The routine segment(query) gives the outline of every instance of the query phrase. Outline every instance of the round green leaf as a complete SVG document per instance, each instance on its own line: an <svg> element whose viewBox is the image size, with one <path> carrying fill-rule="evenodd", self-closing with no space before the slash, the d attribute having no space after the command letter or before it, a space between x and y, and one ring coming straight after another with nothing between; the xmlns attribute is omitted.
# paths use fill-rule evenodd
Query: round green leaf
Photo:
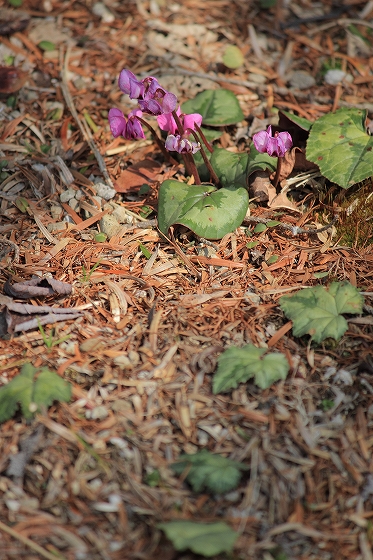
<svg viewBox="0 0 373 560"><path fill-rule="evenodd" d="M330 113L318 119L312 126L307 145L306 155L307 159L317 164L325 177L342 187L346 189L372 175L373 163L373 137L367 134L365 126L367 111L356 109L340 109L334 113Z"/></svg>
<svg viewBox="0 0 373 560"><path fill-rule="evenodd" d="M200 93L193 99L186 102L182 105L182 113L200 113L203 117L203 124L211 126L221 126L235 124L243 120L244 116L238 102L237 98L232 91L224 89L206 90Z"/></svg>
<svg viewBox="0 0 373 560"><path fill-rule="evenodd" d="M249 202L247 190L239 185L233 185L219 189L211 185L202 185L192 186L173 180L168 180L162 183L159 192L158 215L158 223L160 231L166 235L170 226L177 224L186 226L199 236L209 239L219 239L228 233L234 231L242 222L246 214Z"/></svg>
<svg viewBox="0 0 373 560"><path fill-rule="evenodd" d="M56 45L53 43L49 41L41 41L38 45L41 50L46 51L52 51L56 49Z"/></svg>
<svg viewBox="0 0 373 560"><path fill-rule="evenodd" d="M228 45L225 50L223 57L223 62L225 66L229 68L234 69L238 68L243 65L244 61L244 57L242 51L236 46L232 45Z"/></svg>

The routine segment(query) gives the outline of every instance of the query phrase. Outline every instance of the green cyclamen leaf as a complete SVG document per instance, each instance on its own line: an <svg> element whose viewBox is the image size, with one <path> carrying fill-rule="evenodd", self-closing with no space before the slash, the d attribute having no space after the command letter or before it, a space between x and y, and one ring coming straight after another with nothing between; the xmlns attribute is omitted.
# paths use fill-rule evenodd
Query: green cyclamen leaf
<svg viewBox="0 0 373 560"><path fill-rule="evenodd" d="M0 423L5 421L13 416L19 403L25 419L32 418L36 411L40 411L40 407L49 407L55 400L67 402L71 399L71 385L65 381L55 373L45 368L37 369L27 362L22 368L21 373L0 389ZM30 410L30 404L35 404L36 410Z"/></svg>
<svg viewBox="0 0 373 560"><path fill-rule="evenodd" d="M240 107L236 96L230 90L222 89L216 90L206 90L200 93L193 99L186 102L182 105L182 113L200 113L203 117L203 125L214 126L221 126L235 124L243 120L244 116Z"/></svg>
<svg viewBox="0 0 373 560"><path fill-rule="evenodd" d="M225 50L223 57L223 62L225 66L229 68L234 69L238 68L243 65L244 61L244 57L242 52L237 46L233 45L228 45Z"/></svg>
<svg viewBox="0 0 373 560"><path fill-rule="evenodd" d="M264 171L266 170L275 171L277 166L277 158L270 156L266 153L261 153L257 151L253 143L252 142L248 156L248 161L247 174L248 176L257 171Z"/></svg>
<svg viewBox="0 0 373 560"><path fill-rule="evenodd" d="M246 214L249 202L247 190L239 185L233 185L218 190L217 188L211 185L190 185L173 180L164 181L159 189L158 218L159 229L167 236L170 226L177 224L184 225L201 237L209 239L220 239L240 226Z"/></svg>
<svg viewBox="0 0 373 560"><path fill-rule="evenodd" d="M339 340L348 328L347 322L341 313L349 313L351 314L362 313L363 299L356 288L348 282L333 282L328 289L322 286L317 286L310 288L306 288L290 296L284 296L280 298L280 305L287 318L293 321L293 332L294 336L302 336L306 334L310 335L312 340L319 343L328 338Z"/></svg>
<svg viewBox="0 0 373 560"><path fill-rule="evenodd" d="M233 548L235 542L239 534L235 532L224 522L210 523L206 523L177 520L158 524L157 527L164 531L167 537L172 543L176 550L181 551L189 549L193 552L208 557L215 556L223 552L230 552Z"/></svg>
<svg viewBox="0 0 373 560"><path fill-rule="evenodd" d="M44 51L52 51L56 49L56 45L53 43L49 41L41 41L38 45L40 49L41 49Z"/></svg>
<svg viewBox="0 0 373 560"><path fill-rule="evenodd" d="M223 186L228 186L234 184L238 184L246 188L247 180L247 171L249 158L249 154L245 152L243 153L233 153L221 148L216 148L213 153L210 160L211 164Z"/></svg>
<svg viewBox="0 0 373 560"><path fill-rule="evenodd" d="M218 359L218 367L213 379L213 394L227 391L238 386L239 383L244 382L253 377L255 382L260 388L265 389L280 379L285 379L288 373L289 365L284 355L280 353L270 353L266 354L267 350L264 348L258 348L251 344L249 344L241 348L235 347L228 348Z"/></svg>
<svg viewBox="0 0 373 560"><path fill-rule="evenodd" d="M318 119L312 126L307 144L306 155L307 159L317 164L325 177L346 189L372 175L373 161L373 137L368 135L365 124L368 111L357 109L340 109L334 113L330 113Z"/></svg>
<svg viewBox="0 0 373 560"><path fill-rule="evenodd" d="M195 492L200 492L204 490L220 494L231 491L237 487L241 477L241 471L248 468L241 463L237 462L216 454L212 454L206 450L203 450L193 455L186 454L182 454L179 458L177 462L171 465L173 471L180 476L188 468L188 473L186 477L187 482L190 484Z"/></svg>

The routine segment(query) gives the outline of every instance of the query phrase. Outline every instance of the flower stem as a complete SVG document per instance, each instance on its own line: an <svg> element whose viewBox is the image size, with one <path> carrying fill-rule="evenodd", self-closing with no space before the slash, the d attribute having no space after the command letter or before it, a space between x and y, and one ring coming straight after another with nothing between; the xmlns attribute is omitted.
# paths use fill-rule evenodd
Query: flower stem
<svg viewBox="0 0 373 560"><path fill-rule="evenodd" d="M185 165L186 171L189 175L193 175L195 180L195 184L200 184L201 182L198 171L197 169L192 155L187 153L182 154ZM175 110L171 112L172 114L177 126L179 135L182 137L184 133L184 129L180 119Z"/></svg>
<svg viewBox="0 0 373 560"><path fill-rule="evenodd" d="M205 164L210 174L211 179L216 186L221 187L222 187L222 185L208 158L204 150L202 144L201 146L201 154ZM192 130L190 128L190 131L193 136L198 143L199 143L199 138L197 134Z"/></svg>
<svg viewBox="0 0 373 560"><path fill-rule="evenodd" d="M194 125L201 139L210 153L213 153L213 148L211 144L209 143L204 134L202 131L202 129L195 123Z"/></svg>
<svg viewBox="0 0 373 560"><path fill-rule="evenodd" d="M275 176L273 181L274 187L276 189L279 181L280 173L282 165L283 157L278 157L277 162L277 166Z"/></svg>
<svg viewBox="0 0 373 560"><path fill-rule="evenodd" d="M170 154L166 149L163 143L151 125L140 117L136 116L137 120L141 122L141 124L145 126L151 133L158 146L169 162L173 164L174 165L179 165L179 164Z"/></svg>

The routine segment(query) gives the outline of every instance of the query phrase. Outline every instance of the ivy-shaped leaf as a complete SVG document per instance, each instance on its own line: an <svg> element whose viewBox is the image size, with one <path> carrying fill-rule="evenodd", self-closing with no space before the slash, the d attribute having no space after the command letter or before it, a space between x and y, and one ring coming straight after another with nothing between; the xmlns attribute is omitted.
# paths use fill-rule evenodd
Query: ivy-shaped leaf
<svg viewBox="0 0 373 560"><path fill-rule="evenodd" d="M316 120L311 129L307 144L306 155L308 160L318 165L323 175L333 182L346 189L372 175L373 163L373 137L368 135L365 124L367 115L367 110L342 108L334 113L329 113Z"/></svg>
<svg viewBox="0 0 373 560"><path fill-rule="evenodd" d="M240 348L236 347L231 347L221 354L218 360L218 367L213 379L213 394L227 391L238 386L239 383L246 381L253 377L256 384L262 389L268 388L272 384L280 379L285 379L289 370L289 365L285 356L279 352L266 354L267 349L263 348L258 348L251 344Z"/></svg>
<svg viewBox="0 0 373 560"><path fill-rule="evenodd" d="M181 551L189 549L193 552L208 557L215 556L223 552L229 552L232 550L239 533L234 532L225 522L209 523L194 522L183 520L177 520L158 524L157 527L164 531L167 537L172 543L176 550Z"/></svg>
<svg viewBox="0 0 373 560"><path fill-rule="evenodd" d="M236 488L241 478L241 471L249 468L241 463L229 459L217 454L213 454L206 450L203 450L192 455L182 453L177 462L171 465L172 470L177 474L180 475L188 468L186 479L196 493L205 490L220 494L228 492Z"/></svg>
<svg viewBox="0 0 373 560"><path fill-rule="evenodd" d="M198 113L202 115L203 119L203 125L214 126L222 126L234 124L243 120L244 116L240 107L236 96L230 90L224 89L219 89L215 90L206 90L200 93L193 99L186 102L182 105L182 113Z"/></svg>
<svg viewBox="0 0 373 560"><path fill-rule="evenodd" d="M228 233L232 232L240 226L246 214L249 202L247 190L239 185L233 185L219 189L211 185L195 185L191 186L174 180L163 181L159 191L158 212L158 227L166 236L170 227L175 224L183 225L189 228L199 236L209 239L219 239Z"/></svg>
<svg viewBox="0 0 373 560"><path fill-rule="evenodd" d="M247 171L249 158L249 154L245 152L241 153L234 153L222 148L216 148L213 153L210 160L211 164L223 186L228 186L232 184L239 184L246 188L247 182Z"/></svg>
<svg viewBox="0 0 373 560"><path fill-rule="evenodd" d="M284 296L279 299L280 306L287 318L293 321L293 335L296 336L310 335L312 340L319 343L328 338L332 338L338 341L343 335L348 327L347 321L342 314L358 314L362 313L363 305L363 298L356 288L348 282L333 282L328 289L323 286L315 286L311 288L305 288L290 296Z"/></svg>
<svg viewBox="0 0 373 560"><path fill-rule="evenodd" d="M23 415L26 419L32 418L36 411L40 411L40 407L49 407L55 400L64 402L68 402L71 397L71 385L65 381L55 373L45 368L34 368L30 363L26 363L22 368L21 373L0 389L0 423L10 419L14 414L17 408L18 404L20 404Z"/></svg>

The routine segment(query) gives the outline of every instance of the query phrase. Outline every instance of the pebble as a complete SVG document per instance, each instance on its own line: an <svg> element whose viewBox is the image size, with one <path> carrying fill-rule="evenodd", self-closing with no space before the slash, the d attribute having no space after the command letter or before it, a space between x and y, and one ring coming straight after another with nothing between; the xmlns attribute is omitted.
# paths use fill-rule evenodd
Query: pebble
<svg viewBox="0 0 373 560"><path fill-rule="evenodd" d="M62 218L63 214L63 210L62 206L56 203L54 204L52 204L50 209L51 215L51 217L55 220L59 220Z"/></svg>
<svg viewBox="0 0 373 560"><path fill-rule="evenodd" d="M59 231L63 231L67 229L67 223L66 225L67 220L63 221L55 222L53 223L49 223L47 226L47 230L52 233L52 232Z"/></svg>
<svg viewBox="0 0 373 560"><path fill-rule="evenodd" d="M122 227L118 221L115 217L109 214L108 214L104 216L103 216L100 221L100 231L104 233L108 236L109 239L115 235L118 234Z"/></svg>
<svg viewBox="0 0 373 560"><path fill-rule="evenodd" d="M300 70L293 72L289 80L291 87L301 90L309 88L315 85L316 81L312 75L305 71Z"/></svg>
<svg viewBox="0 0 373 560"><path fill-rule="evenodd" d="M324 80L327 84L336 86L337 85L343 80L345 80L349 82L353 81L353 76L339 69L332 69L327 71L324 77Z"/></svg>
<svg viewBox="0 0 373 560"><path fill-rule="evenodd" d="M112 217L113 216L117 219L119 223L124 224L132 224L133 220L132 216L131 216L123 206L117 205L116 206L116 207L112 213Z"/></svg>
<svg viewBox="0 0 373 560"><path fill-rule="evenodd" d="M79 209L79 201L74 197L75 198L71 198L68 202L69 205L76 213Z"/></svg>
<svg viewBox="0 0 373 560"><path fill-rule="evenodd" d="M113 198L117 194L115 189L109 186L104 183L98 182L100 183L93 184L92 187L100 197L107 201Z"/></svg>
<svg viewBox="0 0 373 560"><path fill-rule="evenodd" d="M75 197L76 191L76 190L72 188L69 188L67 189L61 193L60 197L60 201L63 203L69 202L71 199Z"/></svg>
<svg viewBox="0 0 373 560"><path fill-rule="evenodd" d="M99 405L91 410L87 410L86 413L86 417L89 418L93 420L101 420L105 419L108 415L109 413L107 409L104 405ZM87 413L91 413L88 415L87 417Z"/></svg>

